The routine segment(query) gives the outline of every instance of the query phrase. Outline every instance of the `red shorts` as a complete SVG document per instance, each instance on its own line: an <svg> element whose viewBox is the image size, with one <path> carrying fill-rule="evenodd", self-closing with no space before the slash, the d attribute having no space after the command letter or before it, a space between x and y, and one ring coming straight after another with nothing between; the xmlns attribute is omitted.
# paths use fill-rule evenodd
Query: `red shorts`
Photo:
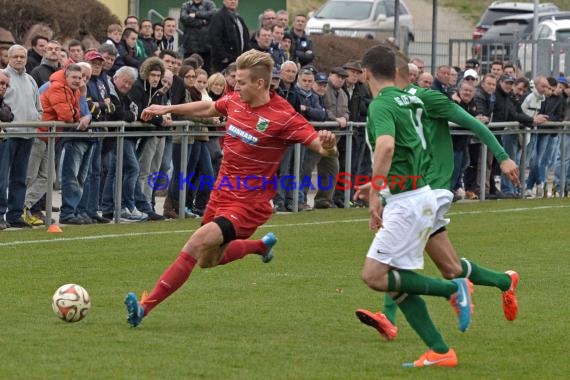
<svg viewBox="0 0 570 380"><path fill-rule="evenodd" d="M217 217L223 217L230 221L234 227L237 239L246 239L252 236L258 227L264 224L272 216L272 209L271 205L268 201L260 202L242 203L235 200L221 199L217 199L213 196L208 203L203 218L202 225L212 221Z"/></svg>

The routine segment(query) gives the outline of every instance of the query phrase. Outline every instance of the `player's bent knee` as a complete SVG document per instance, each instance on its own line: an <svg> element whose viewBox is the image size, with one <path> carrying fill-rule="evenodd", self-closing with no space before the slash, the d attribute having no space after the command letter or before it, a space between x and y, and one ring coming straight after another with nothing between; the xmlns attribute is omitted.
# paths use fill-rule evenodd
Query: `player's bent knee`
<svg viewBox="0 0 570 380"><path fill-rule="evenodd" d="M362 279L365 284L372 289L379 291L387 291L387 280L383 278L376 273L371 271L364 270L362 274Z"/></svg>

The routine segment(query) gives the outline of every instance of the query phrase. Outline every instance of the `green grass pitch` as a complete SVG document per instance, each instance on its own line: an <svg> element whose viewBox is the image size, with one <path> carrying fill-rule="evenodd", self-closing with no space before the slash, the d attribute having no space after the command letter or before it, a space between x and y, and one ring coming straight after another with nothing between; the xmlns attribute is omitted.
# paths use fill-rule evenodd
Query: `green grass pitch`
<svg viewBox="0 0 570 380"><path fill-rule="evenodd" d="M535 201L488 201L453 205L450 215L452 222L448 229L458 253L479 264L500 271L515 269L520 273L519 298L519 319L508 323L502 313L500 291L476 286L474 295L475 311L472 327L465 333L459 333L455 315L445 299L426 297L432 316L448 343L458 351L458 368L405 369L400 363L414 360L427 349L399 314L400 335L394 342L383 342L374 330L361 324L353 315L356 308L380 309L382 296L366 287L359 278L365 254L373 235L367 228L368 209L324 210L294 215L276 215L254 235L258 237L271 230L279 237L274 261L265 265L254 255L226 266L206 270L196 269L187 284L157 308L136 330L127 325L123 299L128 291L150 290L163 270L175 258L191 231L199 227L196 221L69 227L57 236L42 230L0 232L0 379L360 379L364 378L455 379L564 379L570 375L569 273L570 203L566 199ZM88 289L94 305L85 320L74 324L63 323L51 312L51 294L64 283L77 283ZM426 260L426 274L438 275L432 264Z"/></svg>

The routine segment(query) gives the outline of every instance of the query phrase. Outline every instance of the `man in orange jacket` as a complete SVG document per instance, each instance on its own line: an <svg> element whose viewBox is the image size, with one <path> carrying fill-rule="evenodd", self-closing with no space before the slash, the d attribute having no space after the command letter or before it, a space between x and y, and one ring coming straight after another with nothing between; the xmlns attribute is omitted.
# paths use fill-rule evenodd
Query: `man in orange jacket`
<svg viewBox="0 0 570 380"><path fill-rule="evenodd" d="M59 121L69 123L78 123L75 131L86 131L91 120L90 116L81 117L80 108L80 99L81 95L80 88L84 82L80 65L72 64L50 76L50 86L41 96L41 100L44 111L42 121ZM60 213L60 224L86 224L81 216L77 214L77 207L81 199L89 165L91 161L93 146L91 139L87 138L66 137L63 142L64 152L62 167L62 205Z"/></svg>

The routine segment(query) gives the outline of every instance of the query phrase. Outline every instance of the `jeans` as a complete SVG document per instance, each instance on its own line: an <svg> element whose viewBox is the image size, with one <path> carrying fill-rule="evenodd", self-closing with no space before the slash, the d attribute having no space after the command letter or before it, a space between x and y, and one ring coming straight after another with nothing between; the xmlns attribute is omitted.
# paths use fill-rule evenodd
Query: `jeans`
<svg viewBox="0 0 570 380"><path fill-rule="evenodd" d="M278 174L279 184L276 195L273 200L275 205L285 206L292 209L293 201L293 180L283 182L288 188L283 187L281 182L283 177L294 175L294 155L295 146L291 145L286 151L282 159L278 169ZM304 159L306 150L305 146L301 146L300 159L300 176L302 173L302 166ZM298 203L301 204L305 202L305 195L303 191L298 191Z"/></svg>
<svg viewBox="0 0 570 380"><path fill-rule="evenodd" d="M210 153L206 141L195 141L193 145L192 151L189 157L189 161L187 173L195 172L197 176L204 176L210 178L214 178L214 173ZM195 187L196 191L191 191L189 197L188 195L187 203L197 209L204 210L209 199L211 191L210 187L201 182L199 177Z"/></svg>
<svg viewBox="0 0 570 380"><path fill-rule="evenodd" d="M561 173L562 165L564 165L565 171L565 188L567 189L570 185L570 135L569 134L565 135L561 135L564 140L564 153L565 151L564 163L561 162L562 158L562 152L559 145L558 153L556 158L555 167L555 188L558 193L562 195L564 192L562 188Z"/></svg>
<svg viewBox="0 0 570 380"><path fill-rule="evenodd" d="M173 169L168 188L168 197L173 200L179 200L180 182L179 183L180 178L181 168L182 167L180 154L181 154L181 143L173 143L172 156ZM188 144L188 159L186 163L187 173L190 173L189 167L193 149L195 144Z"/></svg>
<svg viewBox="0 0 570 380"><path fill-rule="evenodd" d="M62 204L60 214L60 220L68 219L79 215L78 207L81 200L91 161L94 144L90 141L69 139L64 142L64 150L62 168Z"/></svg>
<svg viewBox="0 0 570 380"><path fill-rule="evenodd" d="M521 148L520 144L519 135L515 134L508 135L502 135L502 145L509 157L517 163L517 165L520 164L521 156ZM506 176L502 174L501 177L501 191L505 194L510 195L515 194L519 191Z"/></svg>
<svg viewBox="0 0 570 380"><path fill-rule="evenodd" d="M15 222L21 219L22 215L26 192L26 179L28 163L33 141L33 139L13 138L9 138L0 143L0 221L6 214L6 220L8 223Z"/></svg>
<svg viewBox="0 0 570 380"><path fill-rule="evenodd" d="M452 191L455 191L461 187L462 187L463 175L466 169L469 165L469 154L468 147L465 147L465 149L454 150L454 168L451 180L450 187Z"/></svg>
<svg viewBox="0 0 570 380"><path fill-rule="evenodd" d="M97 139L97 141L93 143L93 150L91 164L89 167L87 178L85 184L82 198L78 207L78 212L81 214L85 214L91 217L96 217L99 209L101 174L102 152L102 139Z"/></svg>
<svg viewBox="0 0 570 380"><path fill-rule="evenodd" d="M544 134L541 134L536 137L534 156L530 162L529 176L526 182L526 189L532 189L535 184L544 184L546 177L546 166L552 154L552 153L546 149L552 149L552 136Z"/></svg>
<svg viewBox="0 0 570 380"><path fill-rule="evenodd" d="M135 188L138 181L139 167L135 149L136 141L131 139L125 139L123 146L123 168L121 208L129 208L131 211L135 206ZM108 172L103 191L102 208L103 213L112 213L114 210L114 192L116 176L116 149L111 149L107 155L107 162Z"/></svg>

